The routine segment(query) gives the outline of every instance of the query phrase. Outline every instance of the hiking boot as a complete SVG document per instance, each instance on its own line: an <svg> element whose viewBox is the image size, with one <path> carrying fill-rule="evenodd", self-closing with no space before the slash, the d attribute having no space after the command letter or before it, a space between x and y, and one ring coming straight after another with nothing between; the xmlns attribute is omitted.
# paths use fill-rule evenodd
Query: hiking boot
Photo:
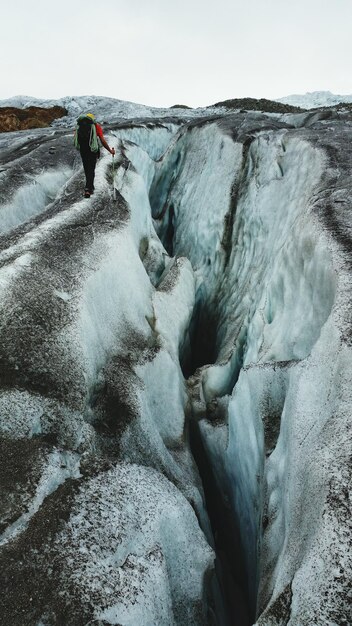
<svg viewBox="0 0 352 626"><path fill-rule="evenodd" d="M91 194L89 190L85 190L84 195L85 198L90 198Z"/></svg>

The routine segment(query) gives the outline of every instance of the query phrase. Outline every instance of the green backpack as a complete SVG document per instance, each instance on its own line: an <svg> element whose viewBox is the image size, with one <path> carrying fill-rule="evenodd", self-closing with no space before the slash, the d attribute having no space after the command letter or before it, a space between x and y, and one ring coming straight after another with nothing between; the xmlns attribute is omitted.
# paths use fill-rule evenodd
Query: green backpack
<svg viewBox="0 0 352 626"><path fill-rule="evenodd" d="M91 152L95 153L99 151L99 144L97 135L95 122L87 115L84 114L79 116L77 120L77 124L74 137L74 143L75 147L79 150L82 148L90 149Z"/></svg>

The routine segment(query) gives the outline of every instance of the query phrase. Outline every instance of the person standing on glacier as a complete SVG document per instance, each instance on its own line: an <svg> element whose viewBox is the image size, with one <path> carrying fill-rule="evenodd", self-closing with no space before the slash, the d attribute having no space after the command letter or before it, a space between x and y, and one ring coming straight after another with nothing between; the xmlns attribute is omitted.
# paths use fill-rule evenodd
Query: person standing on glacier
<svg viewBox="0 0 352 626"><path fill-rule="evenodd" d="M77 122L77 126L75 131L74 144L76 148L80 151L81 156L86 179L84 197L89 198L94 192L94 181L96 162L100 155L100 144L114 156L115 152L115 148L110 148L104 137L101 125L95 121L95 116L91 113L79 115Z"/></svg>

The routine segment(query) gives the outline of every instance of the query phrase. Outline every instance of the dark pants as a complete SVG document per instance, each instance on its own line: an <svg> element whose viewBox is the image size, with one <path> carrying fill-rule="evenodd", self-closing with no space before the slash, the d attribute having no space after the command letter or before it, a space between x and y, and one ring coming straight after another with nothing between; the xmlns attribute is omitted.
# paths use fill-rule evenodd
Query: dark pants
<svg viewBox="0 0 352 626"><path fill-rule="evenodd" d="M84 172L85 172L86 182L85 189L91 192L94 190L94 180L96 163L99 153L94 153L89 149L83 149L81 148L80 152L83 164Z"/></svg>

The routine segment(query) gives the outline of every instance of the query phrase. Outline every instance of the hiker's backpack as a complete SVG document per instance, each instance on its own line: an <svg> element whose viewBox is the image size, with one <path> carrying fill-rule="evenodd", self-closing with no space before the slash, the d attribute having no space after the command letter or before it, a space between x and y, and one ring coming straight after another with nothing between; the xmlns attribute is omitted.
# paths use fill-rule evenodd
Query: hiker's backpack
<svg viewBox="0 0 352 626"><path fill-rule="evenodd" d="M94 153L99 152L99 144L97 136L95 123L89 116L85 115L80 115L77 120L77 124L75 132L74 140L74 144L77 149L89 150Z"/></svg>

